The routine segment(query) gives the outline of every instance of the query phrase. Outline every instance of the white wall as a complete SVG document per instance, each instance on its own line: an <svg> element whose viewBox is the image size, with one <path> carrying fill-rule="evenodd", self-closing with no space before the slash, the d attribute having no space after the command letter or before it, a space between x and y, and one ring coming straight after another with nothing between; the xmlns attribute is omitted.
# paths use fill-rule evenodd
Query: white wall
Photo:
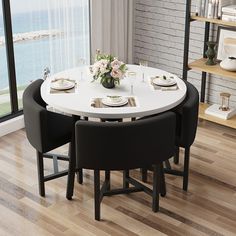
<svg viewBox="0 0 236 236"><path fill-rule="evenodd" d="M183 50L184 46L185 12L185 0L136 0L135 11L135 27L134 50L134 58L136 63L138 63L139 59L145 59L149 61L149 65L155 67L174 73L181 77L182 76ZM210 76L207 83L206 98L210 103L220 103L220 92L228 92L232 94L231 101L231 105L236 107L236 80L226 78L222 78L218 76ZM189 52L190 60L202 58L203 49L204 29L204 24L200 22L195 22L191 24L190 54ZM199 72L190 72L188 78L198 89L200 88L201 76ZM212 29L213 39L215 39L216 31L218 29Z"/></svg>

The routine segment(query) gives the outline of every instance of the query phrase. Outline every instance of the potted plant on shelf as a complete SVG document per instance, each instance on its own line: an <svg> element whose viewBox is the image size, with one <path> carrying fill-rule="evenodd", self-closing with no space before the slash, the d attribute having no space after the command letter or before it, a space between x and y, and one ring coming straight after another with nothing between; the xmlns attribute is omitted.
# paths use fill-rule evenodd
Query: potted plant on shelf
<svg viewBox="0 0 236 236"><path fill-rule="evenodd" d="M111 55L103 54L100 53L100 50L97 50L95 58L95 63L90 67L90 71L93 76L93 81L100 79L100 83L106 88L114 88L115 86L120 84L120 81L124 76L127 70L127 66L124 62L120 61L115 57Z"/></svg>

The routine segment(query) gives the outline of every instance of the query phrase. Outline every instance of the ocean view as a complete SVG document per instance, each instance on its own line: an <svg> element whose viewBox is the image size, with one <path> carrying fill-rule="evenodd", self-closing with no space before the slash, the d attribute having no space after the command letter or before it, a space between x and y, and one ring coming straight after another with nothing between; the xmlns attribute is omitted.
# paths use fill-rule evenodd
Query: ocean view
<svg viewBox="0 0 236 236"><path fill-rule="evenodd" d="M84 27L84 23L81 19L81 15L75 16L73 20L74 24L73 28L77 31L67 32L64 36L65 25L66 19L61 18L62 26L61 28L53 28L49 24L50 20L47 11L39 11L32 14L24 13L13 14L12 18L13 34L15 37L24 34L20 40L17 37L14 44L14 51L16 68L17 86L25 86L31 81L42 77L43 71L45 67L49 67L52 73L54 73L77 65L80 58L86 59L89 58L89 51L82 47L89 42L89 32ZM4 89L8 87L8 75L7 70L5 44L0 44L0 90ZM0 40L4 35L2 15L0 17ZM54 30L54 34L47 34L48 29ZM53 20L56 13L52 12L51 17ZM31 34L36 31L35 36ZM78 14L82 10L78 9ZM40 35L44 31L44 36ZM60 34L55 32L63 32Z"/></svg>

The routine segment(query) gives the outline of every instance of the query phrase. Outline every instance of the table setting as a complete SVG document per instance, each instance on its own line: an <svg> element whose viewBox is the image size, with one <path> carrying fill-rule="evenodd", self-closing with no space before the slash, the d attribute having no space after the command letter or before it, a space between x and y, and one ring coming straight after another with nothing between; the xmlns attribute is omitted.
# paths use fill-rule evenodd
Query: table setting
<svg viewBox="0 0 236 236"><path fill-rule="evenodd" d="M75 93L78 85L76 80L74 80L67 78L56 78L52 80L50 86L50 93L53 94L73 93Z"/></svg>
<svg viewBox="0 0 236 236"><path fill-rule="evenodd" d="M84 116L94 118L108 119L113 118L126 118L139 117L151 115L166 111L176 106L184 100L186 93L186 86L184 82L175 75L155 68L149 67L146 61L140 61L139 65L126 64L115 57L111 55L103 54L98 50L95 57L94 65L84 66L74 68L54 74L47 78L41 86L41 93L42 97L47 104L55 109L68 114L79 116ZM80 78L83 72L83 79Z"/></svg>
<svg viewBox="0 0 236 236"><path fill-rule="evenodd" d="M162 76L156 75L158 76L151 77L149 82L153 90L170 91L174 91L178 89L179 89L176 81L174 77L175 76L171 76L161 75Z"/></svg>
<svg viewBox="0 0 236 236"><path fill-rule="evenodd" d="M107 108L111 107L115 108L124 107L136 107L137 105L137 98L133 97L114 96L109 96L101 98L96 98L92 99L91 104L92 107L97 108Z"/></svg>

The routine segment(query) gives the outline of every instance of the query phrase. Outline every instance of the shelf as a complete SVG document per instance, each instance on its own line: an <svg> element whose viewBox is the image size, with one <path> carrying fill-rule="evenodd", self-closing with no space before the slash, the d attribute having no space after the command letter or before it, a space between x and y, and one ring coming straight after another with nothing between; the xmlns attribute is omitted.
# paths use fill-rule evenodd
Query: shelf
<svg viewBox="0 0 236 236"><path fill-rule="evenodd" d="M203 58L201 59L200 59L190 63L189 66L190 69L193 69L198 71L205 72L221 76L233 79L236 79L236 72L232 72L228 71L222 69L219 64L218 64L211 66L205 64L205 63L207 59Z"/></svg>
<svg viewBox="0 0 236 236"><path fill-rule="evenodd" d="M199 21L204 22L208 22L220 25L229 26L236 27L236 22L232 22L224 21L218 19L214 19L198 16L191 16L191 20Z"/></svg>
<svg viewBox="0 0 236 236"><path fill-rule="evenodd" d="M209 105L205 103L200 103L199 108L199 118L206 120L222 125L232 128L236 129L236 116L235 116L228 120L221 119L214 116L209 115L205 114L205 110L211 105Z"/></svg>

